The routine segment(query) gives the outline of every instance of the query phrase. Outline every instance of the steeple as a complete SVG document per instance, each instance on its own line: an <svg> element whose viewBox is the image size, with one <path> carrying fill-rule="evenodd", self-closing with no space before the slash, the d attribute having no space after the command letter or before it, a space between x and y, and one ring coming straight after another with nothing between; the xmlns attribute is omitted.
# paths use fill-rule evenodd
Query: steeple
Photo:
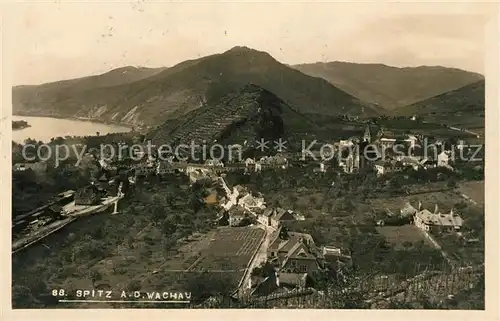
<svg viewBox="0 0 500 321"><path fill-rule="evenodd" d="M363 140L370 143L371 141L371 135L369 125L367 125L366 128L363 138Z"/></svg>

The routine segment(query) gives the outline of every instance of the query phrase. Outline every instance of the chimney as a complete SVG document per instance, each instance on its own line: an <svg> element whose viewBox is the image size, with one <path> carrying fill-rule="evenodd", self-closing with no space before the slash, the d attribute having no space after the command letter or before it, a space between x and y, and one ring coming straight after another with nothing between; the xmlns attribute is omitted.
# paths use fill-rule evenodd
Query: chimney
<svg viewBox="0 0 500 321"><path fill-rule="evenodd" d="M418 203L418 210L421 211L422 209L422 204L420 200Z"/></svg>
<svg viewBox="0 0 500 321"><path fill-rule="evenodd" d="M438 213L438 206L439 205L435 204L434 214Z"/></svg>

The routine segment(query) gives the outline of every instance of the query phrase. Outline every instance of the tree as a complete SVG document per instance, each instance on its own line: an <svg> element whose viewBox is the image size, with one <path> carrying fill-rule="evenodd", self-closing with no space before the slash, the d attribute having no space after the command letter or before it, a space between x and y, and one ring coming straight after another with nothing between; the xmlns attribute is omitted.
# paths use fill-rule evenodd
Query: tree
<svg viewBox="0 0 500 321"><path fill-rule="evenodd" d="M12 288L12 304L13 308L32 308L36 307L37 301L28 287L24 286L14 285Z"/></svg>
<svg viewBox="0 0 500 321"><path fill-rule="evenodd" d="M126 290L129 291L139 291L141 289L141 285L142 287L141 281L134 279L130 281L129 281L126 287Z"/></svg>
<svg viewBox="0 0 500 321"><path fill-rule="evenodd" d="M91 269L89 272L89 276L91 280L93 288L94 287L96 282L101 280L102 279L102 275L101 274L98 270L94 269Z"/></svg>
<svg viewBox="0 0 500 321"><path fill-rule="evenodd" d="M229 297L234 286L229 277L224 276L224 274L215 274L207 272L206 273L202 273L195 277L188 279L186 286L186 290L192 293L192 301L196 303L202 302L212 296L216 296Z"/></svg>

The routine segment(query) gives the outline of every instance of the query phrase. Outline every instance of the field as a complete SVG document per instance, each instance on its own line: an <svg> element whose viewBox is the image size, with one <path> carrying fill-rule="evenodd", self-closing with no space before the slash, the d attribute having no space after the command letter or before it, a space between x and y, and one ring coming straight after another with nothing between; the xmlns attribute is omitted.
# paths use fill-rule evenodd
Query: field
<svg viewBox="0 0 500 321"><path fill-rule="evenodd" d="M238 228L220 228L210 242L209 246L201 252L201 257L192 265L190 270L197 271L210 271L214 270L219 271L229 270L238 271L243 271L258 248L265 232L259 228L245 227Z"/></svg>
<svg viewBox="0 0 500 321"><path fill-rule="evenodd" d="M430 242L425 238L420 230L414 225L408 225L396 226L389 226L377 227L376 229L380 234L384 236L387 242L394 246L395 249L399 250L404 248L403 244L414 245L422 241L427 245L432 246Z"/></svg>
<svg viewBox="0 0 500 321"><path fill-rule="evenodd" d="M259 245L264 233L262 229L254 227L224 228L222 227L214 231L210 231L207 235L199 235L190 239L189 241L178 249L176 255L169 258L160 266L161 270L176 272L208 272L215 271L220 272L227 271L242 272Z"/></svg>
<svg viewBox="0 0 500 321"><path fill-rule="evenodd" d="M485 197L485 182L483 181L470 181L461 183L459 188L460 192L471 198L471 199L479 204L484 205Z"/></svg>

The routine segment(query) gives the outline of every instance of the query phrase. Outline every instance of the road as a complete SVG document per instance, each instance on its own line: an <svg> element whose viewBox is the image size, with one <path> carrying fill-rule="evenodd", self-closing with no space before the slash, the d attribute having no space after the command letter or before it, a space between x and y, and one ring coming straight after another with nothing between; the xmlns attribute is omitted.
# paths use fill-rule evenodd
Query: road
<svg viewBox="0 0 500 321"><path fill-rule="evenodd" d="M265 229L265 235L263 240L260 246L257 250L251 261L248 266L240 282L240 286L238 290L240 295L246 294L248 287L249 282L253 269L259 266L263 263L267 261L267 251L270 245L272 234L273 229L271 227L265 226L260 225L259 227Z"/></svg>

